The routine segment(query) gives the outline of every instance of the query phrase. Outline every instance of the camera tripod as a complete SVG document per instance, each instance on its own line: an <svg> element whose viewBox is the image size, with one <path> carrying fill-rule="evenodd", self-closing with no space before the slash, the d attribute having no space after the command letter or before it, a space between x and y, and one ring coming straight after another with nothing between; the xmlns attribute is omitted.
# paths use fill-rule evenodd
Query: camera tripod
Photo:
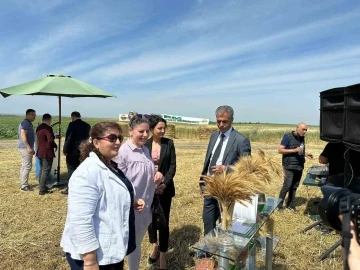
<svg viewBox="0 0 360 270"><path fill-rule="evenodd" d="M341 241L342 241L341 239L332 246L324 252L318 257L318 260L321 261L325 259L337 248L341 245ZM300 233L304 233L309 230L317 226L322 224L324 222L321 219L312 224L300 231Z"/></svg>

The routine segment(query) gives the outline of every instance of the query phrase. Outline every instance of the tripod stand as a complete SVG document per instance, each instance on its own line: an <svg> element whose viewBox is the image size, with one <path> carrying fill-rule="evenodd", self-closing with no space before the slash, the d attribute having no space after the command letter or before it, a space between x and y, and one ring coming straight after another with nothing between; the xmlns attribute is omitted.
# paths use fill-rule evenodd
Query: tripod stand
<svg viewBox="0 0 360 270"><path fill-rule="evenodd" d="M351 183L352 177L352 171L351 174L349 169L351 168L351 167L349 162L350 158L349 152L350 148L346 146L344 156L344 161L345 159L344 166L344 178L343 185L346 189ZM328 257L333 251L341 245L342 239L338 241L332 246L324 252L318 257L318 260L321 261ZM321 219L316 222L305 228L300 233L304 233L318 225L320 225L324 222Z"/></svg>

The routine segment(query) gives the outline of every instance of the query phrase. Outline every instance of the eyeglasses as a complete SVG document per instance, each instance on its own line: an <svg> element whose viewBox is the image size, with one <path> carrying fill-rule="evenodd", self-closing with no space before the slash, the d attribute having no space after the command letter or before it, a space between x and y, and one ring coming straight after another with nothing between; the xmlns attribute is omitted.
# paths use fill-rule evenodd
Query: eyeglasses
<svg viewBox="0 0 360 270"><path fill-rule="evenodd" d="M230 123L229 122L229 120L217 120L217 124L223 123L224 124Z"/></svg>
<svg viewBox="0 0 360 270"><path fill-rule="evenodd" d="M97 139L99 140L103 139L109 141L110 143L114 143L118 140L119 140L121 144L123 140L123 136L122 135L110 134L110 135L102 137L98 137Z"/></svg>

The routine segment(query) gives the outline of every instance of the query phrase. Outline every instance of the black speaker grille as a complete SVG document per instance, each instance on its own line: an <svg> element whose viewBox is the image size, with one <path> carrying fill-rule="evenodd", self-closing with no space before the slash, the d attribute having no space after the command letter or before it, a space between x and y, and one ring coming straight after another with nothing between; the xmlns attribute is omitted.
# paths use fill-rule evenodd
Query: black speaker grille
<svg viewBox="0 0 360 270"><path fill-rule="evenodd" d="M342 140L343 131L344 111L342 108L340 109L332 109L321 110L320 135L321 139L327 141L333 141Z"/></svg>

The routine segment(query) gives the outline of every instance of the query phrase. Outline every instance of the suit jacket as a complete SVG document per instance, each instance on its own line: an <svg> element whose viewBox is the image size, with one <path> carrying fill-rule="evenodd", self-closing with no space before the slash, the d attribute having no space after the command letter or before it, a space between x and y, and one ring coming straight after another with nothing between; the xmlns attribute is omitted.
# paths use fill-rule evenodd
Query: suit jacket
<svg viewBox="0 0 360 270"><path fill-rule="evenodd" d="M241 156L251 155L251 147L249 139L239 132L232 128L225 150L222 162L223 165L232 165L238 161ZM205 175L207 174L211 156L214 147L220 133L220 131L216 131L211 135L206 154L203 169L201 175ZM200 186L204 186L201 183Z"/></svg>
<svg viewBox="0 0 360 270"><path fill-rule="evenodd" d="M80 119L77 119L77 120L70 122L67 129L63 151L65 153L68 155L79 155L80 153L79 147L82 141L89 139L90 135L90 130L91 128L89 124L85 122Z"/></svg>
<svg viewBox="0 0 360 270"><path fill-rule="evenodd" d="M162 195L171 197L175 197L175 188L173 179L175 175L176 171L176 156L174 144L172 140L167 138L161 138L161 148L159 162L158 167L158 171L164 175L164 183L166 187ZM145 144L149 150L151 155L152 150L152 146L153 138L149 138Z"/></svg>
<svg viewBox="0 0 360 270"><path fill-rule="evenodd" d="M52 127L44 123L42 123L37 127L36 132L38 147L37 153L36 156L40 158L54 158L55 156L54 148L58 148L55 142L55 138Z"/></svg>

